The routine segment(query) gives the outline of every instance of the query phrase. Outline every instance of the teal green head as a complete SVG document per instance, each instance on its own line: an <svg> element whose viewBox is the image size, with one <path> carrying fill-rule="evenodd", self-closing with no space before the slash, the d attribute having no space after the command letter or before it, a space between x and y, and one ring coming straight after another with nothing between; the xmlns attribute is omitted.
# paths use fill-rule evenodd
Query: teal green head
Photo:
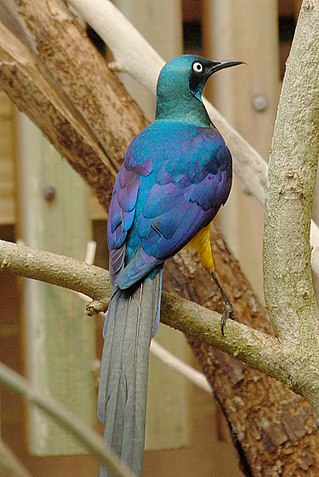
<svg viewBox="0 0 319 477"><path fill-rule="evenodd" d="M157 84L157 94L156 119L162 119L179 121L196 124L197 126L210 127L210 121L208 115L202 102L202 95L204 87L208 79L212 74L226 68L244 63L240 61L215 61L209 60L200 56L187 54L174 58L165 64L160 73Z"/></svg>

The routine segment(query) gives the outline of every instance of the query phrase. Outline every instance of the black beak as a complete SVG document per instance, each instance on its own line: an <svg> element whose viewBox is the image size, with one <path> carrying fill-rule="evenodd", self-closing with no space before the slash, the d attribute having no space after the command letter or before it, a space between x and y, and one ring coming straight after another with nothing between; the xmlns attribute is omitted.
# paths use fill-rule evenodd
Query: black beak
<svg viewBox="0 0 319 477"><path fill-rule="evenodd" d="M228 60L224 61L212 62L212 66L209 69L208 73L211 75L216 72L223 69L242 64L246 64L246 63L242 61L237 61Z"/></svg>

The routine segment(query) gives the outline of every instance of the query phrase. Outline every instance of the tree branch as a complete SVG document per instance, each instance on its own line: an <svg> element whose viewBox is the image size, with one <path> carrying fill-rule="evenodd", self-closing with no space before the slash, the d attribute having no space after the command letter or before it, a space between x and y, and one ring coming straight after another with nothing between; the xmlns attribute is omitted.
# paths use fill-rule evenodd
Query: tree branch
<svg viewBox="0 0 319 477"><path fill-rule="evenodd" d="M142 129L147 125L137 106L128 96L123 86L108 68L105 62L83 32L81 32L63 2L49 1L24 1L8 0L6 7L9 13L9 21L0 24L0 82L3 88L20 110L24 111L42 130L58 150L91 187L101 204L106 208L109 201L116 172L122 160L129 141ZM18 37L9 30L12 24L18 25L22 31ZM3 8L0 4L1 23L5 21L6 17L1 14Z"/></svg>
<svg viewBox="0 0 319 477"><path fill-rule="evenodd" d="M0 475L4 476L17 477L33 477L27 470L19 461L7 445L0 438Z"/></svg>
<svg viewBox="0 0 319 477"><path fill-rule="evenodd" d="M106 159L105 154L72 106L57 90L55 86L43 75L27 47L13 35L4 25L0 22L0 81L1 85L19 109L27 113L30 118L35 122L50 139L64 157L68 159L73 168L90 184L96 186L101 185L104 189L103 195L98 195L100 202L105 203L107 199L106 191L111 189L115 172L111 173L105 165ZM0 4L0 13L2 8Z"/></svg>
<svg viewBox="0 0 319 477"><path fill-rule="evenodd" d="M286 353L291 355L289 370L295 389L308 398L319 412L319 312L314 294L310 268L310 253L309 236L313 197L317 169L319 142L319 51L318 47L319 25L319 0L303 2L287 67L276 121L269 167L269 183L265 214L264 262L265 294L268 310L277 334L286 349Z"/></svg>
<svg viewBox="0 0 319 477"><path fill-rule="evenodd" d="M234 321L228 321L226 335L222 336L220 324L221 315L197 304L174 296L163 291L162 312L161 321L166 324L211 345L240 359L248 365L253 367L284 382L289 383L288 377L285 373L285 361L278 342L271 336ZM108 272L98 267L66 257L49 252L39 251L23 246L0 240L0 269L6 269L15 274L42 281L80 292L102 302L105 309L111 294L111 289Z"/></svg>
<svg viewBox="0 0 319 477"><path fill-rule="evenodd" d="M64 256L45 251L40 251L24 246L0 240L0 270L7 269L12 273L29 278L42 281L83 293L95 300L102 300L111 296L111 287L109 283L109 275L107 271L93 265L89 265L84 262Z"/></svg>

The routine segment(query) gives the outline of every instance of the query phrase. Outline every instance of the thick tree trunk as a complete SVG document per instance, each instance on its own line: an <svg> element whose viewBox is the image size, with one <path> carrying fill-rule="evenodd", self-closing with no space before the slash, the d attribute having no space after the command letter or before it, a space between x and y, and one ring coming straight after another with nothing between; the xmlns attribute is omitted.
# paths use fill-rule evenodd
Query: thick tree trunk
<svg viewBox="0 0 319 477"><path fill-rule="evenodd" d="M188 340L214 392L216 398L226 419L236 448L240 457L240 464L245 476L312 476L319 475L319 463L318 454L319 438L317 417L310 405L279 382L263 374L248 367L238 360L190 336ZM236 318L243 323L270 334L272 330L264 309L241 271L238 263L231 254L215 228L213 227L212 241L217 270L223 285L236 307ZM165 288L190 300L202 303L207 307L222 312L223 303L206 273L200 266L193 266L190 280L190 252L185 256L184 251L179 260L179 274L174 273L172 263L165 277Z"/></svg>
<svg viewBox="0 0 319 477"><path fill-rule="evenodd" d="M18 25L19 36L13 43L8 41L2 24L0 32L0 83L20 109L26 112L43 130L56 147L88 183L106 209L113 178L129 141L146 124L142 114L126 93L116 77L109 72L103 60L77 26L61 0L18 0L8 0L6 10L8 21L6 26ZM227 419L245 474L254 476L297 475L319 475L319 437L316 414L305 401L295 395L281 384L245 366L234 358L229 357L189 337L189 341L213 389L217 399ZM237 320L270 333L271 327L259 302L218 233L214 230L213 239L218 275L235 305ZM165 288L214 309L221 310L219 295L213 283L191 252L186 252L167 262L165 269ZM32 53L28 45L32 43Z"/></svg>

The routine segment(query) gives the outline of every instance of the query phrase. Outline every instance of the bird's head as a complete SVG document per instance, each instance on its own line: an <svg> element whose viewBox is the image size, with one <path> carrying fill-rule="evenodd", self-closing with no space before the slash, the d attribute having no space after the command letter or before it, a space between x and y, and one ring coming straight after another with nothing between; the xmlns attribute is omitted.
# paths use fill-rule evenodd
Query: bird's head
<svg viewBox="0 0 319 477"><path fill-rule="evenodd" d="M192 122L192 116L197 117L199 112L203 108L202 97L202 93L205 85L208 79L212 74L226 68L244 63L240 61L215 61L209 60L200 56L187 54L174 58L165 64L160 73L157 84L157 113L156 115L158 119L169 119L175 114L176 119L180 120L179 115L188 112L184 117L186 122Z"/></svg>

